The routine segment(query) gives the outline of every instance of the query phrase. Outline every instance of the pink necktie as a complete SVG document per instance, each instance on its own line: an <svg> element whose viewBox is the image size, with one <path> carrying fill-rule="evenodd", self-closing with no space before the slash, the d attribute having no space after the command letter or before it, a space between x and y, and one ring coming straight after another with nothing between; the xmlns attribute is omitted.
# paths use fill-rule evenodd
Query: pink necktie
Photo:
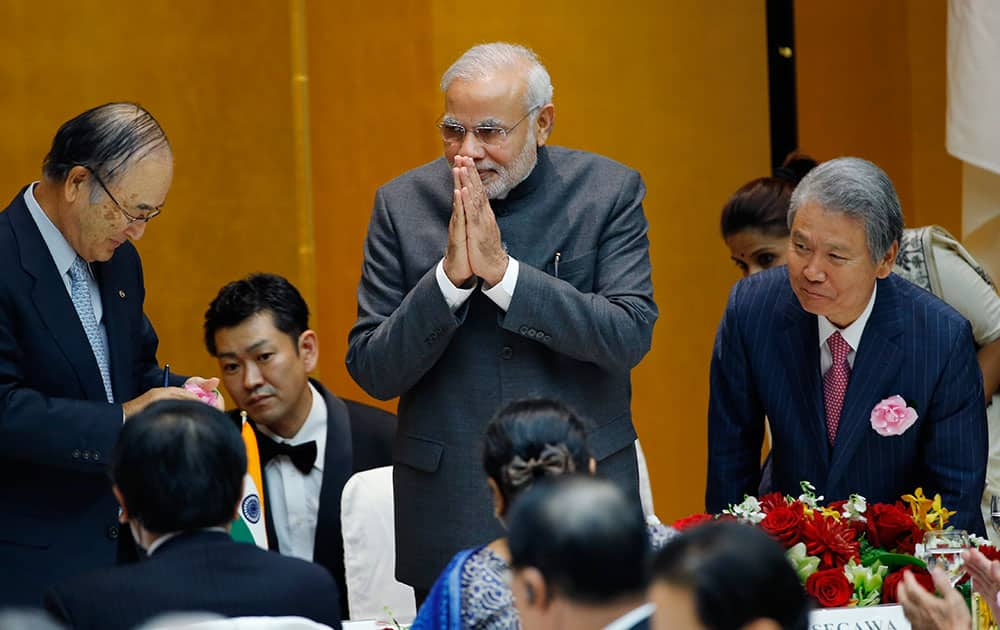
<svg viewBox="0 0 1000 630"><path fill-rule="evenodd" d="M837 330L826 341L832 355L833 360L832 365L824 375L824 398L826 417L827 434L830 445L834 444L838 429L840 416L851 371L847 359L850 347Z"/></svg>

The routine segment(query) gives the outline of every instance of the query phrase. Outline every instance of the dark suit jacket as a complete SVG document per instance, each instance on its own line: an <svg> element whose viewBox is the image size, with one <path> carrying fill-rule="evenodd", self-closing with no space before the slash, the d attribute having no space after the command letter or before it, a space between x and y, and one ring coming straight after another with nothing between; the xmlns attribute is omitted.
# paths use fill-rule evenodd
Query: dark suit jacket
<svg viewBox="0 0 1000 630"><path fill-rule="evenodd" d="M944 302L893 274L878 283L875 303L860 343L846 393L836 442L831 450L826 439L817 316L804 312L791 289L785 267L743 279L733 289L716 338L711 367L711 395L709 411L709 463L706 506L712 513L755 493L760 476L759 457L765 413L774 438L771 461L773 490L798 496L800 480L811 481L827 501L847 498L852 493L860 493L871 502L894 502L920 485L929 496L940 492L945 506L958 511L950 523L982 535L985 531L979 507L983 489L988 443L981 377L969 323ZM882 437L870 425L870 415L877 402L898 394L920 414L915 424L901 436Z"/></svg>
<svg viewBox="0 0 1000 630"><path fill-rule="evenodd" d="M326 568L335 579L339 588L341 608L346 619L349 613L347 602L343 542L341 528L341 493L346 482L355 472L392 465L391 450L396 427L396 416L382 410L355 402L342 400L330 392L318 380L309 380L323 397L327 407L327 437L313 560ZM269 549L280 551L267 498L267 477L262 468L265 520ZM239 411L230 413L236 422L240 422ZM249 417L258 439L262 436Z"/></svg>
<svg viewBox="0 0 1000 630"><path fill-rule="evenodd" d="M6 480L0 487L0 578L0 604L39 605L44 588L82 571L114 564L118 542L117 506L105 473L105 463L122 423L122 403L162 383L162 373L156 362L157 336L143 312L144 288L140 258L131 243L122 244L108 262L92 264L100 288L109 347L110 367L115 404L108 404L94 355L68 293L23 199L23 189L0 216L0 477Z"/></svg>
<svg viewBox="0 0 1000 630"><path fill-rule="evenodd" d="M503 200L490 201L507 249L520 265L516 289L506 313L478 289L454 314L449 310L437 283L434 271L444 252L452 203L453 177L443 158L400 176L377 191L365 247L365 258L358 293L358 318L349 336L348 368L353 378L371 395L382 400L399 395L399 430L394 449L394 483L398 579L427 589L457 550L478 546L501 535L482 470L482 438L487 421L506 403L526 397L552 397L568 403L586 418L590 446L600 471L638 498L638 483L631 412L630 371L649 350L657 310L652 293L646 219L641 206L645 190L638 172L594 154L557 147L541 147L534 171ZM560 254L558 274L553 260Z"/></svg>
<svg viewBox="0 0 1000 630"><path fill-rule="evenodd" d="M235 542L225 533L204 531L181 535L166 542L148 558L138 563L105 569L78 577L49 591L45 598L45 608L70 627L80 630L128 630L166 612L210 612L228 617L247 616L302 616L340 629L340 614L335 583L326 570L311 563L266 552L253 545Z"/></svg>

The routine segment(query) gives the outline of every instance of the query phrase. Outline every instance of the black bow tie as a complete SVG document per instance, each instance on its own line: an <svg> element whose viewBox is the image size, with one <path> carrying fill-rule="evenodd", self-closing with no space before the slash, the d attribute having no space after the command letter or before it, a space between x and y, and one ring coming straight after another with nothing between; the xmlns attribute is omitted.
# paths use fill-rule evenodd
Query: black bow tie
<svg viewBox="0 0 1000 630"><path fill-rule="evenodd" d="M266 466L271 459L279 454L288 456L296 468L304 474L308 474L312 468L317 455L317 446L315 440L296 445L292 445L275 441L258 433L258 448L262 466Z"/></svg>

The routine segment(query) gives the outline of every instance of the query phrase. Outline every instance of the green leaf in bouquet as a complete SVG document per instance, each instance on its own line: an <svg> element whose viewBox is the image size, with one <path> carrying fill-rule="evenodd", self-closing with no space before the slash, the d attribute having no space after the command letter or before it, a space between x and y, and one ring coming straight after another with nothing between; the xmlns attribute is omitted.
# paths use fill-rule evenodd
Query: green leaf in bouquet
<svg viewBox="0 0 1000 630"><path fill-rule="evenodd" d="M798 575L801 583L804 585L808 577L817 571L820 561L819 557L811 556L806 554L806 545L801 542L786 550L786 556Z"/></svg>

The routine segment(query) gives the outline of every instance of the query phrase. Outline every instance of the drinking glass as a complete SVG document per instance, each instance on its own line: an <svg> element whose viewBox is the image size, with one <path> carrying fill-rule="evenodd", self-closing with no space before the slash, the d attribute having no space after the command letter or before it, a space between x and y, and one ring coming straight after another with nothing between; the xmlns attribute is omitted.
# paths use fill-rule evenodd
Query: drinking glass
<svg viewBox="0 0 1000 630"><path fill-rule="evenodd" d="M963 530L952 529L948 530L933 530L925 533L920 555L926 564L928 569L938 567L944 570L952 586L962 579L965 573L964 563L961 556L963 551L970 548L970 541L968 533Z"/></svg>

